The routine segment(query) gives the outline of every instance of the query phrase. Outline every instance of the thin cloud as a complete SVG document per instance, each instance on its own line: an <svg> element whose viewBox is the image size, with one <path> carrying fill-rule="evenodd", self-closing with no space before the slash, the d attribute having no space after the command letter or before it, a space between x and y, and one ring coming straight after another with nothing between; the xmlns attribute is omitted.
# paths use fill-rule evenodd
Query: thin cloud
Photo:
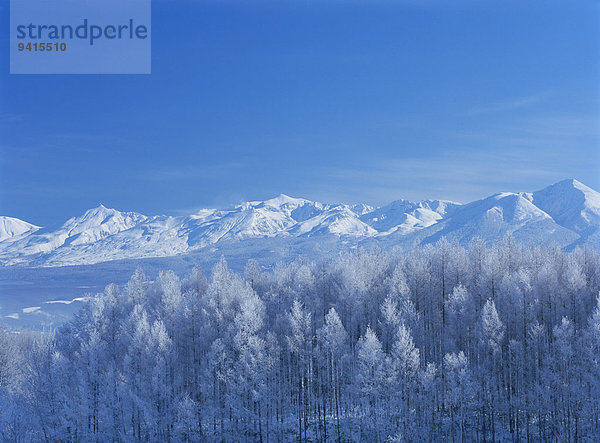
<svg viewBox="0 0 600 443"><path fill-rule="evenodd" d="M137 174L137 178L142 180L157 181L163 182L168 181L176 182L200 178L216 178L242 168L246 165L240 162L230 162L213 165L209 165L174 167L168 167L164 168L147 170Z"/></svg>
<svg viewBox="0 0 600 443"><path fill-rule="evenodd" d="M1 114L0 117L0 123L12 123L21 122L25 120L24 116L19 114Z"/></svg>
<svg viewBox="0 0 600 443"><path fill-rule="evenodd" d="M528 150L518 149L502 149L494 152L465 149L461 150L457 149L442 154L416 158L389 158L384 161L376 161L354 168L328 168L320 171L331 179L331 190L343 191L349 201L356 202L369 202L373 204L384 204L390 201L402 198L416 200L436 198L464 202L471 201L501 191L532 191L568 177L581 178L592 173L594 168L591 164L588 171L581 167L582 159L575 156L565 160L563 150L537 147ZM543 160L546 156L563 159L559 162ZM326 193L322 198L328 198Z"/></svg>
<svg viewBox="0 0 600 443"><path fill-rule="evenodd" d="M540 93L500 102L492 103L488 105L474 108L469 111L469 115L477 115L502 112L517 110L538 104L546 100L551 94L547 93Z"/></svg>

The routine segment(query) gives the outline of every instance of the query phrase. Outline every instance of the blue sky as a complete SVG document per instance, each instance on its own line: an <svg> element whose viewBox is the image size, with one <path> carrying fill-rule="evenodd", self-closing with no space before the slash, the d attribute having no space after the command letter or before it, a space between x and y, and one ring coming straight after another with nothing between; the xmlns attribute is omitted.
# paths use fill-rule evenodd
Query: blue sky
<svg viewBox="0 0 600 443"><path fill-rule="evenodd" d="M499 191L533 191L569 176L600 190L600 46L599 7L597 2L499 1L292 1L222 2L153 0L152 75L9 75L8 51L1 51L0 96L0 212L47 227L99 204L148 214L188 212L200 207L224 206L244 200L268 198L281 193L325 201L384 203L400 198L443 198L466 202ZM1 0L2 45L8 47L8 2Z"/></svg>

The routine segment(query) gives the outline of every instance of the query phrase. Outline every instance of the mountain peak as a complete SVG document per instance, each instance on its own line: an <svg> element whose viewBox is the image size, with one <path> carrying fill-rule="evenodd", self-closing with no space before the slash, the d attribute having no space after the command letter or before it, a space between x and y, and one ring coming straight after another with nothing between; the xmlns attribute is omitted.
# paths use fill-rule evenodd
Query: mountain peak
<svg viewBox="0 0 600 443"><path fill-rule="evenodd" d="M570 185L575 186L583 184L577 180L573 178L566 178L568 179L561 180L555 183L554 185Z"/></svg>
<svg viewBox="0 0 600 443"><path fill-rule="evenodd" d="M108 213L119 212L113 209L109 208L108 208L102 204L99 204L98 206L87 209L84 214L93 214L104 213Z"/></svg>
<svg viewBox="0 0 600 443"><path fill-rule="evenodd" d="M0 216L0 241L11 238L20 236L20 235L33 232L39 229L39 227L19 219L11 217L4 216Z"/></svg>
<svg viewBox="0 0 600 443"><path fill-rule="evenodd" d="M287 204L294 204L301 205L308 201L304 199L292 197L282 193L275 197L264 201L263 203L266 205L278 207Z"/></svg>
<svg viewBox="0 0 600 443"><path fill-rule="evenodd" d="M569 200L576 200L585 204L585 206L598 208L600 211L600 193L575 179L566 179L553 184L545 188L533 193L534 199L537 195L538 199L549 198L557 199L558 198Z"/></svg>
<svg viewBox="0 0 600 443"><path fill-rule="evenodd" d="M591 224L595 225L600 222L600 193L592 189L580 182L574 179L567 179L558 182L541 190L537 191L532 194L534 204L539 207L547 213L559 224L578 233L587 232Z"/></svg>
<svg viewBox="0 0 600 443"><path fill-rule="evenodd" d="M590 192L588 191L596 192L591 188L587 186L581 182L573 178L569 178L557 182L543 189L576 189L585 192Z"/></svg>
<svg viewBox="0 0 600 443"><path fill-rule="evenodd" d="M85 241L94 241L103 237L109 235L128 229L145 220L146 216L133 212L121 212L112 208L108 208L101 204L99 206L89 209L80 216L69 219L61 228L67 233L65 238L86 233L80 237L89 239Z"/></svg>
<svg viewBox="0 0 600 443"><path fill-rule="evenodd" d="M72 220L78 223L89 221L93 220L99 223L108 218L120 214L120 212L114 209L108 208L101 204L97 206L87 210L81 215L73 218Z"/></svg>

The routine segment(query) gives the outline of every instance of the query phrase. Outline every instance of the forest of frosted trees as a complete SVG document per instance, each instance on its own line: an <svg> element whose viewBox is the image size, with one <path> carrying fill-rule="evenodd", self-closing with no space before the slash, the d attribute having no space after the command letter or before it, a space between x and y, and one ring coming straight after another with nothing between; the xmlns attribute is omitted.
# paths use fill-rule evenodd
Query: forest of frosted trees
<svg viewBox="0 0 600 443"><path fill-rule="evenodd" d="M581 249L568 254L555 247L520 246L509 238L491 248L476 240L467 249L444 240L406 252L359 250L342 253L319 265L303 259L265 271L250 259L242 275L232 272L224 259L217 263L208 277L198 268L183 278L164 270L152 282L138 269L124 287L109 285L55 334L0 332L0 437L5 441L317 441L600 441L600 259L597 253Z"/></svg>

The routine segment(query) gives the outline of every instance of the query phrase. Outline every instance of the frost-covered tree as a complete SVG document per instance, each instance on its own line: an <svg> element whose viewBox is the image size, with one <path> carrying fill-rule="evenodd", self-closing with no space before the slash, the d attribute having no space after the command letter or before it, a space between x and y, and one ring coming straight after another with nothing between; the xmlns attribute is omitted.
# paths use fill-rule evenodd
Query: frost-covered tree
<svg viewBox="0 0 600 443"><path fill-rule="evenodd" d="M13 441L325 441L598 441L600 435L600 256L586 249L567 253L555 247L521 246L509 238L488 247L476 240L466 249L445 241L400 252L361 249L344 253L318 265L303 258L268 269L251 260L241 275L219 259L207 279L199 266L183 277L167 270L147 275L139 268L122 288L112 284L93 297L66 324L52 334L0 329L0 440Z"/></svg>
<svg viewBox="0 0 600 443"><path fill-rule="evenodd" d="M361 404L366 414L361 420L361 437L367 439L379 439L382 422L382 404L386 395L385 390L389 383L388 369L389 365L388 358L383 350L382 345L372 328L367 327L364 335L359 338L356 348L356 386L357 398L361 400Z"/></svg>
<svg viewBox="0 0 600 443"><path fill-rule="evenodd" d="M482 346L490 351L495 355L501 351L504 335L505 328L499 317L493 300L488 299L485 304L482 311L480 323L480 338L482 342Z"/></svg>

